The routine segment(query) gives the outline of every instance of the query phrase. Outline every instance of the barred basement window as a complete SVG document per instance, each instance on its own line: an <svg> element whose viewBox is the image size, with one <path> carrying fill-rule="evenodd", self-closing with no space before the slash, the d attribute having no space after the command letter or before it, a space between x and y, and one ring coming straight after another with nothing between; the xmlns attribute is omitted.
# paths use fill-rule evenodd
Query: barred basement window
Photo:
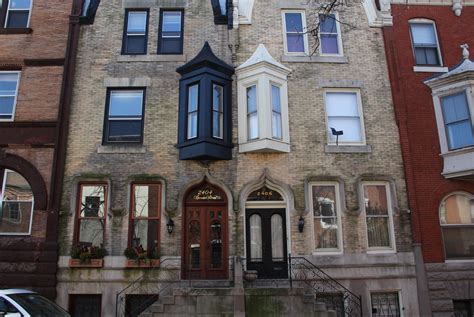
<svg viewBox="0 0 474 317"><path fill-rule="evenodd" d="M371 294L372 316L377 317L400 317L401 315L399 296L398 292L375 292Z"/></svg>

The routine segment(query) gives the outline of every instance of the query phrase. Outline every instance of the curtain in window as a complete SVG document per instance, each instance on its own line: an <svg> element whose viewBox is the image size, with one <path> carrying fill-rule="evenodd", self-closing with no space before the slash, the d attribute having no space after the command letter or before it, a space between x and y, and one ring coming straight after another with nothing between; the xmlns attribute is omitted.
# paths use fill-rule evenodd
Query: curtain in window
<svg viewBox="0 0 474 317"><path fill-rule="evenodd" d="M272 252L272 260L280 260L279 261L283 260L284 255L282 254L284 253L283 248L283 224L281 215L275 214L271 216L271 230Z"/></svg>
<svg viewBox="0 0 474 317"><path fill-rule="evenodd" d="M390 234L389 216L386 187L385 185L364 185L364 192L366 216L368 243L369 248L374 247L382 247L387 248L391 247Z"/></svg>
<svg viewBox="0 0 474 317"><path fill-rule="evenodd" d="M250 256L251 260L256 261L262 261L262 236L261 217L255 213L254 215L250 216L249 220L250 224Z"/></svg>

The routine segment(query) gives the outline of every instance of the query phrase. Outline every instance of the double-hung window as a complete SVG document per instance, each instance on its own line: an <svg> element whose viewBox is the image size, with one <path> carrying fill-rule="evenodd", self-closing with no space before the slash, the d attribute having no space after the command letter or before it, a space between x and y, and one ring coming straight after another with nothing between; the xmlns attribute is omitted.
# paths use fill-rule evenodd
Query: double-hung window
<svg viewBox="0 0 474 317"><path fill-rule="evenodd" d="M107 98L106 113L104 128L104 144L121 143L141 143L143 140L143 112L145 95L145 91L142 87L141 89L109 89Z"/></svg>
<svg viewBox="0 0 474 317"><path fill-rule="evenodd" d="M258 124L257 101L257 88L256 84L246 88L247 94L247 125L248 129L247 133L248 137L248 140L252 140L258 138L259 134Z"/></svg>
<svg viewBox="0 0 474 317"><path fill-rule="evenodd" d="M308 47L308 39L306 31L306 26L305 11L292 11L283 11L282 14L284 34L285 54L294 55L307 55L309 50Z"/></svg>
<svg viewBox="0 0 474 317"><path fill-rule="evenodd" d="M328 138L328 144L361 145L365 144L365 136L362 109L359 91L335 90L328 90L325 94L325 101L327 118Z"/></svg>
<svg viewBox="0 0 474 317"><path fill-rule="evenodd" d="M122 54L146 54L147 50L148 16L148 10L126 10L125 22L123 39Z"/></svg>
<svg viewBox="0 0 474 317"><path fill-rule="evenodd" d="M79 191L77 209L77 226L75 238L75 243L82 246L93 247L102 247L104 242L104 238L107 204L107 184L97 184L81 183L79 186Z"/></svg>
<svg viewBox="0 0 474 317"><path fill-rule="evenodd" d="M0 72L0 121L12 121L14 118L15 109L18 90L19 72Z"/></svg>
<svg viewBox="0 0 474 317"><path fill-rule="evenodd" d="M26 28L29 26L30 14L32 6L32 0L4 0L0 1L0 5L3 9L6 8L6 12L4 24L4 28Z"/></svg>
<svg viewBox="0 0 474 317"><path fill-rule="evenodd" d="M449 150L453 150L463 148L463 147L474 146L474 129L471 121L471 117L465 90L464 91L451 95L445 96L441 98L441 105Z"/></svg>
<svg viewBox="0 0 474 317"><path fill-rule="evenodd" d="M282 117L281 102L281 98L280 87L272 84L271 87L271 93L272 115L272 137L276 139L282 139Z"/></svg>
<svg viewBox="0 0 474 317"><path fill-rule="evenodd" d="M320 54L323 55L342 55L342 46L340 32L340 27L337 18L337 14L330 14L328 15L319 15L319 22Z"/></svg>
<svg viewBox="0 0 474 317"><path fill-rule="evenodd" d="M367 229L368 249L371 251L395 250L394 240L393 221L390 191L388 183L383 183L372 182L362 184L363 190L365 216Z"/></svg>
<svg viewBox="0 0 474 317"><path fill-rule="evenodd" d="M158 54L182 54L183 48L183 10L162 10L160 13L160 24L158 44Z"/></svg>
<svg viewBox="0 0 474 317"><path fill-rule="evenodd" d="M435 26L434 22L427 20L423 20L419 21L411 21L410 26L413 49L415 57L416 65L435 66L442 66L441 58Z"/></svg>

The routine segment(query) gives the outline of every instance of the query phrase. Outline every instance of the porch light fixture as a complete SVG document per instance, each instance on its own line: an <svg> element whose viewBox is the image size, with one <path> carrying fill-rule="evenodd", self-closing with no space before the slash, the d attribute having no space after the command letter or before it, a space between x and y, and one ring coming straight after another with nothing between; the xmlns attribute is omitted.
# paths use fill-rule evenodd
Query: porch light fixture
<svg viewBox="0 0 474 317"><path fill-rule="evenodd" d="M168 233L171 234L173 232L174 226L174 222L170 217L166 225Z"/></svg>
<svg viewBox="0 0 474 317"><path fill-rule="evenodd" d="M300 216L298 223L298 229L301 234L303 231L305 222L303 216Z"/></svg>

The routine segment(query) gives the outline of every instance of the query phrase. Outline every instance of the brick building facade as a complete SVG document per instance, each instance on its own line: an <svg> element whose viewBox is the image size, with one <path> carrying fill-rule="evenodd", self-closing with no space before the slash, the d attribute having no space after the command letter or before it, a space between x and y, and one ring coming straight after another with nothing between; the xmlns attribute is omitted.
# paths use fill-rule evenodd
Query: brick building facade
<svg viewBox="0 0 474 317"><path fill-rule="evenodd" d="M452 316L452 313L472 315L472 276L468 272L472 271L473 241L467 237L472 234L472 197L474 190L472 179L474 164L472 143L468 138L463 144L456 143L472 134L472 88L463 84L474 74L466 65L470 65L469 56L463 57L461 45L466 44L473 46L474 30L468 26L474 17L473 3L469 1L462 3L424 3L410 0L408 4L392 2L393 27L383 28L396 116L399 127L412 218L413 238L416 245L417 270L420 296L420 310L422 316ZM462 116L462 109L467 110L466 119L470 120L471 126L461 133L453 131L447 116L455 106ZM418 45L424 40L433 54L433 59L424 60L414 53L425 49ZM455 95L461 97L451 109L447 102ZM461 100L465 90L469 106ZM427 32L418 33L422 29Z"/></svg>
<svg viewBox="0 0 474 317"><path fill-rule="evenodd" d="M288 280L287 262L293 257L305 257L354 293L361 296L361 309L366 316L374 309L383 314L382 300L408 316L418 315L417 290L409 213L399 136L393 108L381 26L388 17L369 3L354 6L328 19L320 48L313 55L314 38L301 35L300 29L312 23L313 9L296 1L228 1L225 8L220 1L181 1L110 0L101 2L94 23L81 28L75 76L60 219L60 251L58 281L58 303L76 312L93 307L105 316L112 316L126 305L132 306L132 295L154 295L169 271L178 273L178 281L209 280L207 286L226 286L221 292L224 312L234 313L252 310L251 282L241 289L242 264L246 271L257 271L258 281ZM93 261L100 268L72 267L80 264L69 256L80 257L82 251L107 250L103 261ZM129 268L140 260L126 261L125 250L132 259L137 252L150 260L160 253L161 269ZM164 312L196 313L201 302L186 301L180 309L173 307L174 299L155 308ZM279 305L262 305L263 311L269 313ZM338 290L324 294L337 299ZM248 303L244 309L238 300ZM148 280L140 279L146 271ZM133 283L139 277L142 285Z"/></svg>

